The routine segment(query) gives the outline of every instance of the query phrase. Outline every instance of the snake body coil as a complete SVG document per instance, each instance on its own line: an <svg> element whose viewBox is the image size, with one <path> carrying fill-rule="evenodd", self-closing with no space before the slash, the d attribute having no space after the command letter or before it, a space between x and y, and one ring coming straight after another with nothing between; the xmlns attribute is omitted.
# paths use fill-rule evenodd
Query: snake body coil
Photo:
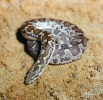
<svg viewBox="0 0 103 100"><path fill-rule="evenodd" d="M39 77L42 73L45 68L48 64L48 63L53 64L62 64L71 62L76 60L80 58L83 54L86 48L87 44L87 39L84 34L82 30L80 29L75 25L71 23L65 21L53 19L33 19L35 20L31 20L24 22L21 28L21 32L24 37L28 40L27 45L30 52L33 57L37 58L37 60L33 67L31 67L31 68L28 72L25 79L25 84L29 84L31 83Z"/></svg>

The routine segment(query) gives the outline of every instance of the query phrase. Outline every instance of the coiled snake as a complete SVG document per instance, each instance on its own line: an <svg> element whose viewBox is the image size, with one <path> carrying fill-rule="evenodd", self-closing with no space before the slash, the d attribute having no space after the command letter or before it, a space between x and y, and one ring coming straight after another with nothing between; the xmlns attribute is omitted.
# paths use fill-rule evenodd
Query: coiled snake
<svg viewBox="0 0 103 100"><path fill-rule="evenodd" d="M31 68L28 72L25 78L25 84L29 84L31 83L39 77L42 73L48 64L48 63L53 64L62 64L71 62L76 60L80 58L83 54L87 46L87 39L85 35L81 29L80 29L75 25L69 22L60 20L45 18L41 18L43 19L35 19L24 22L22 26L21 27L21 32L24 37L28 40L27 45L30 52L33 57L37 58L37 60L36 62Z"/></svg>

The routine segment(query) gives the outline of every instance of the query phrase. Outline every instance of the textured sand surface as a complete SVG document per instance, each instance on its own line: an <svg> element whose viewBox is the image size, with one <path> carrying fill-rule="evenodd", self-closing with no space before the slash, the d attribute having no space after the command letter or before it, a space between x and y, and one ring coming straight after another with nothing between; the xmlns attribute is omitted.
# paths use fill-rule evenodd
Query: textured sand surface
<svg viewBox="0 0 103 100"><path fill-rule="evenodd" d="M103 100L103 1L101 0L0 0L0 100ZM54 18L64 20L71 22L75 24L83 30L88 38L88 46L86 51L82 58L72 63L67 64L63 65L48 65L48 66L44 72L33 84L29 85L25 85L24 82L24 78L26 74L26 73L34 63L34 59L30 56L26 46L26 40L21 36L20 31L20 27L23 22L30 19L34 19L35 18Z"/></svg>

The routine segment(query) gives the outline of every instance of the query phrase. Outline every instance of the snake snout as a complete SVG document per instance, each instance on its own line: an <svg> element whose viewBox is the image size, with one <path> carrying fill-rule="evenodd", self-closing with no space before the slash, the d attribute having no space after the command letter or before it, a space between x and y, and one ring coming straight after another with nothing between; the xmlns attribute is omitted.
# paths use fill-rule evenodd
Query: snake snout
<svg viewBox="0 0 103 100"><path fill-rule="evenodd" d="M28 75L26 75L24 83L27 85L28 85L34 82L40 75L39 76L40 70L35 70L35 72L32 68L31 73L32 74L28 73L26 74Z"/></svg>

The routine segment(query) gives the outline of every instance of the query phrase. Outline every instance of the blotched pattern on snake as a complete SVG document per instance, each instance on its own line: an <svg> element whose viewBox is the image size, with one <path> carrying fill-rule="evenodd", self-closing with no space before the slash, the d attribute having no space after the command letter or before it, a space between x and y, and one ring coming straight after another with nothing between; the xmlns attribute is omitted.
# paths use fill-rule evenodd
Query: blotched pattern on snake
<svg viewBox="0 0 103 100"><path fill-rule="evenodd" d="M80 58L83 54L87 46L87 39L83 31L80 29L75 25L69 22L55 19L43 18L39 19L35 19L24 22L22 26L21 27L21 32L24 37L28 40L27 45L30 52L33 57L37 59L36 63L31 67L27 74L25 78L25 84L29 84L31 83L39 77L42 73L46 67L49 63L52 64L62 64L71 62L76 60Z"/></svg>

